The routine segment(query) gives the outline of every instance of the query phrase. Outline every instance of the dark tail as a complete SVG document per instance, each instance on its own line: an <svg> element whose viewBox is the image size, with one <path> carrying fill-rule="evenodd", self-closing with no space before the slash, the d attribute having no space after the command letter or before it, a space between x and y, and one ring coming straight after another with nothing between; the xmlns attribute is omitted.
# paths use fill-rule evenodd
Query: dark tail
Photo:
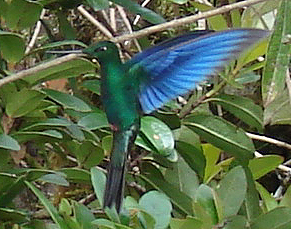
<svg viewBox="0 0 291 229"><path fill-rule="evenodd" d="M127 130L123 131L115 131L113 134L113 143L110 161L110 163L108 167L108 171L105 191L104 200L104 207L115 207L119 214L122 204L124 191L125 176L126 168L126 163L128 158L128 154L131 148L131 147L134 142L137 135L138 130L138 126L134 125Z"/></svg>

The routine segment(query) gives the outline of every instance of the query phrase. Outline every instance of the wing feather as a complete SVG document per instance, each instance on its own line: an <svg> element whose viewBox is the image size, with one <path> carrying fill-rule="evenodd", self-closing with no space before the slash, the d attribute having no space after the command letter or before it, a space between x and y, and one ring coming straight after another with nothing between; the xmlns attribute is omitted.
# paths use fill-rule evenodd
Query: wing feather
<svg viewBox="0 0 291 229"><path fill-rule="evenodd" d="M142 109L145 113L149 113L162 106L168 101L186 93L190 90L194 88L197 83L204 80L209 76L220 70L231 60L235 58L243 51L261 39L265 38L269 33L268 31L253 29L235 29L215 33L203 32L198 36L193 34L184 35L160 44L142 52L126 63L128 67L133 67L140 70L144 74L139 74L140 90L139 99Z"/></svg>

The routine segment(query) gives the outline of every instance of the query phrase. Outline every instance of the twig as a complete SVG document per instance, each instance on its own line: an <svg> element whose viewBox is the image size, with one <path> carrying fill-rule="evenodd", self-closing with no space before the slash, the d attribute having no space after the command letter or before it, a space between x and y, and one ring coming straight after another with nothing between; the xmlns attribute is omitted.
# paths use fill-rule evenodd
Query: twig
<svg viewBox="0 0 291 229"><path fill-rule="evenodd" d="M213 96L219 91L226 85L226 81L225 80L223 81L217 85L217 86L207 93L199 98L195 101L186 109L181 112L180 111L179 118L182 119L187 116L187 115L191 113L192 110L202 103L207 99ZM188 100L191 101L191 98Z"/></svg>
<svg viewBox="0 0 291 229"><path fill-rule="evenodd" d="M38 21L35 28L33 35L27 47L26 46L25 54L28 54L33 47L35 43L41 28L42 23L41 22L39 19ZM43 9L40 15L40 19L42 19L44 17L45 13L45 9Z"/></svg>
<svg viewBox="0 0 291 229"><path fill-rule="evenodd" d="M285 172L287 172L291 174L291 168L284 165L279 165L277 168ZM256 151L255 152L255 157L256 157L258 158L263 157L263 155Z"/></svg>
<svg viewBox="0 0 291 229"><path fill-rule="evenodd" d="M150 27L140 30L131 34L128 34L113 38L110 40L117 43L125 40L129 40L134 38L138 38L149 34L176 27L191 23L192 23L198 20L207 18L220 14L228 12L232 10L256 4L262 2L269 1L271 0L246 0L248 1L244 1L227 5L220 7L216 9L207 11L200 14L173 20L169 22L164 23Z"/></svg>
<svg viewBox="0 0 291 229"><path fill-rule="evenodd" d="M110 24L112 28L116 33L117 30L116 24L115 13L115 8L110 8L109 10L110 20Z"/></svg>
<svg viewBox="0 0 291 229"><path fill-rule="evenodd" d="M78 11L85 17L93 24L102 32L104 33L104 35L111 39L112 37L113 39L113 36L109 30L105 27L90 14L86 11L82 5L81 5L77 7Z"/></svg>
<svg viewBox="0 0 291 229"><path fill-rule="evenodd" d="M95 193L92 193L88 195L84 198L78 201L80 204L84 204L85 205L91 202L96 199Z"/></svg>
<svg viewBox="0 0 291 229"><path fill-rule="evenodd" d="M130 23L123 8L121 6L117 5L117 8L122 19L123 19L124 23L128 29L130 34L131 33L133 32L133 31ZM137 40L138 39L134 39L134 42L139 52L141 52L142 51L140 46Z"/></svg>
<svg viewBox="0 0 291 229"><path fill-rule="evenodd" d="M251 133L246 133L248 137L250 137L252 139L261 141L266 142L277 145L278 146L286 148L290 150L291 150L291 145L285 142L280 141L275 139L264 136L258 135Z"/></svg>
<svg viewBox="0 0 291 229"><path fill-rule="evenodd" d="M289 102L291 105L291 81L289 68L287 66L286 73L286 80L287 88L289 96Z"/></svg>
<svg viewBox="0 0 291 229"><path fill-rule="evenodd" d="M137 15L134 20L133 25L136 25L138 22L141 16L139 15ZM141 5L141 7L145 7L151 0L145 0Z"/></svg>
<svg viewBox="0 0 291 229"><path fill-rule="evenodd" d="M19 72L15 74L11 75L0 80L0 88L4 85L11 82L21 79L22 79L30 75L49 68L78 58L86 56L83 54L70 54L65 56L64 56L42 64L36 66Z"/></svg>

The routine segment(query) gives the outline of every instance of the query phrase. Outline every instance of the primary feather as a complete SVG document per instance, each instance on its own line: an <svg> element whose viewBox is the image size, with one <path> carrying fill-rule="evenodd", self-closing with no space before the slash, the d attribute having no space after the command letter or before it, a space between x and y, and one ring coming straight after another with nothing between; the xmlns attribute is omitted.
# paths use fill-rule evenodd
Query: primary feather
<svg viewBox="0 0 291 229"><path fill-rule="evenodd" d="M142 52L134 57L126 64L134 71L139 72L140 87L139 100L144 113L149 113L162 106L169 101L177 97L186 93L190 90L194 88L197 83L202 81L209 76L215 74L220 70L231 60L235 59L238 54L266 36L268 32L263 30L251 29L236 29L213 33L201 33L198 37L196 33L179 36L166 42Z"/></svg>

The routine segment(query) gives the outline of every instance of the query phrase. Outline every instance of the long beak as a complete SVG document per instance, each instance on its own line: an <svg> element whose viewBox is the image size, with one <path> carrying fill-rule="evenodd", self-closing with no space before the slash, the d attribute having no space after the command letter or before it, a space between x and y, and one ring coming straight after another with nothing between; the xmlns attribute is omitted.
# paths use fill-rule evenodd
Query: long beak
<svg viewBox="0 0 291 229"><path fill-rule="evenodd" d="M53 50L51 51L46 51L46 53L51 54L73 54L71 53L78 54L83 54L82 50Z"/></svg>

